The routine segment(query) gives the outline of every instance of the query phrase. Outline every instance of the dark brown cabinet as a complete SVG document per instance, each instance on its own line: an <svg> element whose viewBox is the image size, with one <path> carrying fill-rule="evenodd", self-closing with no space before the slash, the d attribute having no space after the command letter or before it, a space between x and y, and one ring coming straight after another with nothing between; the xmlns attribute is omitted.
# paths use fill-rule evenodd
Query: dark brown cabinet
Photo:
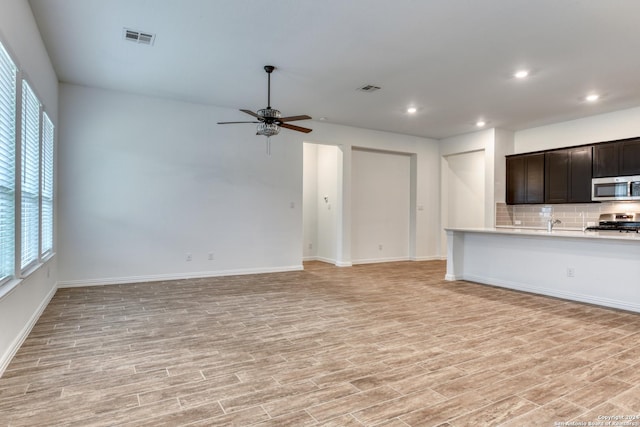
<svg viewBox="0 0 640 427"><path fill-rule="evenodd" d="M545 153L545 198L544 196L545 203L580 203L591 202L592 155L593 148L590 146L570 149L550 151Z"/></svg>
<svg viewBox="0 0 640 427"><path fill-rule="evenodd" d="M595 144L593 154L593 177L606 177L632 175L640 175L640 138L631 139L605 143Z"/></svg>
<svg viewBox="0 0 640 427"><path fill-rule="evenodd" d="M640 137L548 151L506 156L506 204L571 203L591 203L591 178L640 175Z"/></svg>
<svg viewBox="0 0 640 427"><path fill-rule="evenodd" d="M506 168L507 172L506 187L506 204L535 204L544 202L544 153L532 154L510 156L506 158Z"/></svg>
<svg viewBox="0 0 640 427"><path fill-rule="evenodd" d="M602 143L594 146L593 157L593 177L606 177L619 175L619 143Z"/></svg>
<svg viewBox="0 0 640 427"><path fill-rule="evenodd" d="M640 175L640 139L621 141L619 150L620 160L619 164L620 166L620 175Z"/></svg>

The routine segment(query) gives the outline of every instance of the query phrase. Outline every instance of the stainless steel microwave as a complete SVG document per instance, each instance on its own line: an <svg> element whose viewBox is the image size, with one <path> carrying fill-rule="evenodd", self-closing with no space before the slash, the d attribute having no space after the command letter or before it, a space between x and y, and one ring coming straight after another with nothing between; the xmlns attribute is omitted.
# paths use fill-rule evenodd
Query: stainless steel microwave
<svg viewBox="0 0 640 427"><path fill-rule="evenodd" d="M636 200L640 200L640 175L635 176L612 177L600 178L592 178L592 201L615 201Z"/></svg>

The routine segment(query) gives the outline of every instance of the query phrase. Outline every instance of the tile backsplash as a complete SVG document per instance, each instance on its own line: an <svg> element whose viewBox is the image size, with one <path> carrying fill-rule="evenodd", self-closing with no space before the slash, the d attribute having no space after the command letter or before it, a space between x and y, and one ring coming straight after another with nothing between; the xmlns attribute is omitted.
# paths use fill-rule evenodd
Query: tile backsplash
<svg viewBox="0 0 640 427"><path fill-rule="evenodd" d="M496 203L495 227L526 227L545 228L548 219L552 218L562 221L554 228L580 230L592 223L597 223L600 213L627 212L640 212L640 202L604 202L600 203L570 204L518 205L507 205L503 203Z"/></svg>

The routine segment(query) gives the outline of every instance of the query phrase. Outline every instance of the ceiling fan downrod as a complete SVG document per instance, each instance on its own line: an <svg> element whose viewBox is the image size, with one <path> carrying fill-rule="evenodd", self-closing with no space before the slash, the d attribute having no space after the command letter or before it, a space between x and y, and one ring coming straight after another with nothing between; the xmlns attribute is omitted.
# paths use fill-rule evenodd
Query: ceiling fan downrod
<svg viewBox="0 0 640 427"><path fill-rule="evenodd" d="M273 71L274 71L275 67L271 65L265 65L264 68L268 75L268 102L267 109L271 109L270 104L270 76Z"/></svg>
<svg viewBox="0 0 640 427"><path fill-rule="evenodd" d="M280 126L276 119L281 118L281 112L270 107L270 75L275 70L275 66L269 65L265 65L264 68L268 75L268 104L266 108L258 111L258 115L262 118L262 123L258 126L258 130L257 134L260 135L270 136L279 134Z"/></svg>

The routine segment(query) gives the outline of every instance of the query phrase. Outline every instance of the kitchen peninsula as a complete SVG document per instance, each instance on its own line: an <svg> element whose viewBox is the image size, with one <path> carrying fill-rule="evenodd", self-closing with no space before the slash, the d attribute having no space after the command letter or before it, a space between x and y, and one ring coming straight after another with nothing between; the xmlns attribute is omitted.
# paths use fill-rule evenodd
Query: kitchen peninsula
<svg viewBox="0 0 640 427"><path fill-rule="evenodd" d="M447 264L446 281L463 280L627 310L640 313L640 233L589 232L554 230L550 232L538 229L483 228L477 229L447 228Z"/></svg>

